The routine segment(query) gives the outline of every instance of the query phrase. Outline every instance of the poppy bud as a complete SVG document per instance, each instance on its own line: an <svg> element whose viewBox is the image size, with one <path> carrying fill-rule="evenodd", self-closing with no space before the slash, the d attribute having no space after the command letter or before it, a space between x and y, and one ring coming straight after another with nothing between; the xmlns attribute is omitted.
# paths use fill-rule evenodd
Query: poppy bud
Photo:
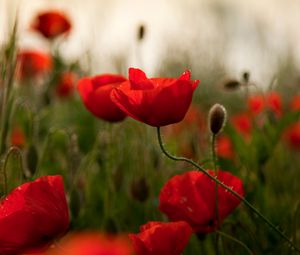
<svg viewBox="0 0 300 255"><path fill-rule="evenodd" d="M145 26L144 25L140 25L138 28L138 41L142 41L145 35Z"/></svg>
<svg viewBox="0 0 300 255"><path fill-rule="evenodd" d="M140 178L132 182L131 187L131 193L134 199L139 200L137 201L143 202L147 200L149 193L149 186L145 178L143 177Z"/></svg>
<svg viewBox="0 0 300 255"><path fill-rule="evenodd" d="M250 73L246 71L244 72L243 72L242 76L243 82L247 84L249 81L250 77Z"/></svg>
<svg viewBox="0 0 300 255"><path fill-rule="evenodd" d="M240 82L234 79L229 79L231 80L226 80L223 84L224 89L232 91L233 90L239 89L241 84Z"/></svg>
<svg viewBox="0 0 300 255"><path fill-rule="evenodd" d="M214 104L209 111L208 119L209 123L210 131L215 135L217 135L222 129L225 124L227 115L225 107L219 104Z"/></svg>

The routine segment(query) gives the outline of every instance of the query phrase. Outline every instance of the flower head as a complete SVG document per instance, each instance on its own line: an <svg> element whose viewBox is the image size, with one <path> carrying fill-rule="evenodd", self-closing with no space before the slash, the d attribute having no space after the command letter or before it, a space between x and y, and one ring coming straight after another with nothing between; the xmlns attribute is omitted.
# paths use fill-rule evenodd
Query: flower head
<svg viewBox="0 0 300 255"><path fill-rule="evenodd" d="M95 232L83 232L81 233L75 233L71 234L62 240L58 246L51 249L45 254L50 255L80 255L84 254L91 255L132 255L133 249L128 238L122 235L118 236Z"/></svg>
<svg viewBox="0 0 300 255"><path fill-rule="evenodd" d="M199 82L198 79L194 81L190 80L190 72L188 71L184 72L179 78L147 78L144 72L138 69L130 68L129 71L129 80L123 83L117 88L112 91L112 99L118 107L131 117L137 120L156 127L163 126L179 122L183 119L191 103L193 93Z"/></svg>
<svg viewBox="0 0 300 255"><path fill-rule="evenodd" d="M0 255L11 255L27 253L41 250L49 246L54 240L62 235L67 231L69 224L69 214L61 176L44 176L33 181L25 183L15 189L5 198L0 202Z"/></svg>
<svg viewBox="0 0 300 255"><path fill-rule="evenodd" d="M252 127L252 122L249 115L246 113L239 113L237 114L232 116L231 118L231 122L236 131L242 135L246 138L250 138Z"/></svg>
<svg viewBox="0 0 300 255"><path fill-rule="evenodd" d="M292 97L292 99L290 103L290 109L294 111L300 111L300 93Z"/></svg>
<svg viewBox="0 0 300 255"><path fill-rule="evenodd" d="M218 137L216 141L216 153L219 157L229 159L233 159L234 157L234 153L233 144L229 136L225 135L222 135Z"/></svg>
<svg viewBox="0 0 300 255"><path fill-rule="evenodd" d="M24 80L22 79L36 78L45 74L51 71L52 67L52 60L51 56L47 54L40 51L32 50L23 50L18 54L17 59L17 75L19 79Z"/></svg>
<svg viewBox="0 0 300 255"><path fill-rule="evenodd" d="M168 216L170 220L175 221L182 220L188 222L195 232L200 233L206 233L214 231L218 226L239 204L240 200L222 187L218 186L218 206L220 223L217 222L216 209L216 183L200 171L189 171L180 175L176 175L169 180L160 191L159 200L159 209ZM218 171L218 175L217 178L226 185L230 187L242 196L244 195L244 191L242 181L228 172L222 171ZM209 170L207 171L213 175L213 171Z"/></svg>
<svg viewBox="0 0 300 255"><path fill-rule="evenodd" d="M253 115L257 115L261 113L264 109L265 105L265 101L263 95L253 95L248 98L248 107L250 111Z"/></svg>
<svg viewBox="0 0 300 255"><path fill-rule="evenodd" d="M269 92L263 96L264 95L253 95L248 98L248 107L250 112L255 116L267 109L274 113L276 117L280 117L282 114L282 100L281 96L278 92L274 91Z"/></svg>
<svg viewBox="0 0 300 255"><path fill-rule="evenodd" d="M286 142L290 148L296 150L300 150L300 121L297 122L292 124L288 127L285 129L284 134L284 138Z"/></svg>
<svg viewBox="0 0 300 255"><path fill-rule="evenodd" d="M130 234L129 236L132 241L135 252L139 255L156 255L160 254L167 255L180 255L183 251L189 240L190 236L192 232L191 228L187 222L181 221L176 222L165 223L161 222L150 222L140 227L140 233L136 234Z"/></svg>
<svg viewBox="0 0 300 255"><path fill-rule="evenodd" d="M16 146L22 148L25 144L26 139L25 136L23 129L19 126L15 126L12 130L11 132L10 139L11 145Z"/></svg>
<svg viewBox="0 0 300 255"><path fill-rule="evenodd" d="M281 96L278 92L274 91L270 92L266 95L266 103L268 108L278 117L280 117L282 114L282 100Z"/></svg>
<svg viewBox="0 0 300 255"><path fill-rule="evenodd" d="M62 74L56 87L56 94L61 98L65 98L70 96L73 94L74 88L76 81L76 76L74 73L70 72L66 72Z"/></svg>
<svg viewBox="0 0 300 255"><path fill-rule="evenodd" d="M123 120L127 115L117 107L112 101L110 95L113 89L119 86L123 82L127 79L120 75L106 74L90 78L88 77L79 80L77 88L84 104L89 111L94 115L99 118L103 119L107 121L114 122Z"/></svg>
<svg viewBox="0 0 300 255"><path fill-rule="evenodd" d="M62 34L69 32L71 28L71 24L69 20L64 13L55 10L53 11L48 11L38 14L38 15L35 19L32 26L34 30L35 30L41 34L46 38L52 39Z"/></svg>

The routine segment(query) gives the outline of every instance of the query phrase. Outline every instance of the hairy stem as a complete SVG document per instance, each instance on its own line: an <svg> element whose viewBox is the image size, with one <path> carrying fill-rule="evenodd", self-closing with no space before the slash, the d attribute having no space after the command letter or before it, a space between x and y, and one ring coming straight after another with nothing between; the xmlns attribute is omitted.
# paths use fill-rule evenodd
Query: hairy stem
<svg viewBox="0 0 300 255"><path fill-rule="evenodd" d="M157 135L159 144L162 151L167 157L175 161L181 161L186 162L192 165L202 172L204 174L214 181L222 187L227 190L241 201L248 207L258 216L272 229L283 239L289 244L291 248L298 252L300 255L300 249L294 245L294 243L282 232L268 219L261 213L249 202L243 197L235 191L220 181L214 176L210 174L201 166L192 160L184 157L179 156L179 157L172 155L166 150L163 144L162 138L161 136L160 127L157 127Z"/></svg>
<svg viewBox="0 0 300 255"><path fill-rule="evenodd" d="M215 148L216 135L213 132L211 139L211 151L213 163L213 168L215 175L216 178L218 178L218 173L217 160ZM217 228L218 231L220 226L219 206L218 186L218 183L216 183L215 189L216 197L215 201L216 205L216 216L217 224L216 222ZM219 248L220 236L217 230L216 234L216 254L219 255L219 251L220 247Z"/></svg>

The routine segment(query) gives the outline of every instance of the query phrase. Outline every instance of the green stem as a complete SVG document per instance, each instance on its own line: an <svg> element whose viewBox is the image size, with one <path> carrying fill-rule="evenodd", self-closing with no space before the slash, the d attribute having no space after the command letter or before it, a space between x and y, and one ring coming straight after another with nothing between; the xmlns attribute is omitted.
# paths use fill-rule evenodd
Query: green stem
<svg viewBox="0 0 300 255"><path fill-rule="evenodd" d="M3 177L3 188L4 196L6 196L8 191L8 187L7 176L6 168L5 170L4 165L5 159L3 159L2 161L1 159L1 164L2 170L1 168L2 172L1 170Z"/></svg>
<svg viewBox="0 0 300 255"><path fill-rule="evenodd" d="M192 160L184 157L178 157L170 154L164 147L162 140L160 129L160 127L157 127L157 131L158 141L161 149L164 154L169 158L175 161L183 161L188 163L192 165L202 172L203 174L207 176L218 184L222 187L227 190L241 201L248 207L258 216L272 229L280 236L296 251L300 254L300 249L294 245L294 243L282 232L269 220L263 215L249 202L243 197L226 185L210 174L202 167Z"/></svg>
<svg viewBox="0 0 300 255"><path fill-rule="evenodd" d="M70 135L68 131L62 128L51 128L47 134L44 141L43 147L41 151L39 159L37 165L37 170L39 170L44 159L49 143L51 137L56 134L59 133L63 134L68 139L70 139Z"/></svg>
<svg viewBox="0 0 300 255"><path fill-rule="evenodd" d="M17 21L15 21L15 22L12 34L10 38L10 39L5 57L5 65L7 65L3 68L7 68L3 71L4 84L3 89L1 106L0 133L0 155L4 154L5 148L5 141L7 133L7 121L8 111L10 110L8 106L9 103L10 93L12 89L13 82L16 65L15 51L16 37Z"/></svg>
<svg viewBox="0 0 300 255"><path fill-rule="evenodd" d="M217 178L218 178L217 157L216 156L215 146L216 136L213 132L212 134L211 141L211 150L213 162L213 166L216 179ZM217 230L219 229L220 225L219 206L219 199L218 188L218 184L217 182L215 187L216 197L216 210ZM218 232L216 232L216 254L219 255L219 248L220 250L219 244L220 240L220 236Z"/></svg>
<svg viewBox="0 0 300 255"><path fill-rule="evenodd" d="M215 176L215 178L218 178L218 175L217 160L215 146L216 139L216 135L214 134L212 134L211 149L212 157L213 161L213 165ZM219 206L218 199L219 201L218 190L218 183L216 183L216 212L217 224L217 228L219 228L220 219L219 214Z"/></svg>
<svg viewBox="0 0 300 255"><path fill-rule="evenodd" d="M216 232L220 235L233 241L237 243L243 247L247 252L248 254L253 255L252 251L249 249L247 245L246 245L241 241L228 234L218 230Z"/></svg>

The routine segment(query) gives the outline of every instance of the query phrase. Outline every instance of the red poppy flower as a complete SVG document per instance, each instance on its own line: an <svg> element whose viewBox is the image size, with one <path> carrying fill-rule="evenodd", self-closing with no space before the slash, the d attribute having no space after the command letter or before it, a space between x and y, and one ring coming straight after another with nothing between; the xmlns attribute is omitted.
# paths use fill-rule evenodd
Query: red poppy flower
<svg viewBox="0 0 300 255"><path fill-rule="evenodd" d="M114 122L123 120L127 115L117 107L112 101L110 95L113 89L119 86L123 82L127 79L120 75L106 74L89 78L84 78L79 81L77 88L83 101L83 102L88 110L97 117L103 119L107 121Z"/></svg>
<svg viewBox="0 0 300 255"><path fill-rule="evenodd" d="M32 28L47 38L52 39L62 34L69 32L71 28L71 24L69 20L65 15L65 14L59 11L49 11L38 14L33 23Z"/></svg>
<svg viewBox="0 0 300 255"><path fill-rule="evenodd" d="M140 233L136 234L130 234L129 236L132 241L134 248L135 252L139 255L159 255L157 254L166 255L180 255L189 241L190 236L192 232L191 228L187 222L181 221L176 222L165 223L161 222L150 222L140 227Z"/></svg>
<svg viewBox="0 0 300 255"><path fill-rule="evenodd" d="M17 126L13 128L10 136L11 144L11 145L15 146L20 147L20 148L24 146L25 142L25 135L23 130L18 126Z"/></svg>
<svg viewBox="0 0 300 255"><path fill-rule="evenodd" d="M252 127L252 123L250 117L247 113L240 113L231 117L231 122L237 132L244 136L246 139L250 138Z"/></svg>
<svg viewBox="0 0 300 255"><path fill-rule="evenodd" d="M188 222L195 232L200 233L206 233L214 231L217 227L216 206L216 183L204 174L198 171L189 171L180 175L176 175L169 180L160 191L159 200L159 209L168 216L170 220L175 221L182 220ZM227 216L240 204L240 200L219 185L218 190L218 204L220 225ZM228 172L218 171L218 179L238 193L242 196L244 196L244 191L242 181ZM213 171L209 170L207 171L213 175Z"/></svg>
<svg viewBox="0 0 300 255"><path fill-rule="evenodd" d="M74 86L76 82L76 76L74 73L70 72L66 72L65 74L64 72L60 78L60 79L56 88L56 93L60 98L64 98L68 97L72 95L74 90Z"/></svg>
<svg viewBox="0 0 300 255"><path fill-rule="evenodd" d="M51 56L45 53L39 51L29 50L24 50L19 53L17 57L17 76L21 79L37 78L39 76L44 75L52 70L52 61Z"/></svg>
<svg viewBox="0 0 300 255"><path fill-rule="evenodd" d="M62 177L60 176L44 176L32 182L27 182L15 189L5 198L0 202L0 255L11 255L27 253L37 251L45 248L51 244L53 240L59 237L67 231L69 224L69 217L68 208L64 191Z"/></svg>
<svg viewBox="0 0 300 255"><path fill-rule="evenodd" d="M261 95L253 95L248 98L248 106L250 111L253 115L257 115L261 113L264 110L265 106L265 101L263 96Z"/></svg>
<svg viewBox="0 0 300 255"><path fill-rule="evenodd" d="M107 235L102 233L92 232L85 232L81 233L75 233L68 236L56 247L54 249L50 249L46 254L51 255L81 255L85 254L90 255L130 255L133 253L133 249L129 239L124 236L119 236Z"/></svg>
<svg viewBox="0 0 300 255"><path fill-rule="evenodd" d="M295 111L300 111L300 94L298 94L296 95L292 98L290 105L290 108Z"/></svg>
<svg viewBox="0 0 300 255"><path fill-rule="evenodd" d="M226 135L221 135L220 137L219 135L216 141L216 152L218 156L224 158L229 159L233 159L234 155L233 146L232 142L228 136Z"/></svg>
<svg viewBox="0 0 300 255"><path fill-rule="evenodd" d="M300 150L300 122L296 122L288 127L286 129L284 132L284 136L285 140L291 149L298 150Z"/></svg>
<svg viewBox="0 0 300 255"><path fill-rule="evenodd" d="M199 82L198 80L192 81L190 79L190 73L188 70L177 79L173 78L154 78L148 79L142 70L131 68L129 70L129 80L121 84L122 85L112 91L112 99L116 104L117 106L131 117L137 120L156 127L163 126L179 122L183 119L191 103L193 93Z"/></svg>
<svg viewBox="0 0 300 255"><path fill-rule="evenodd" d="M249 97L248 101L248 105L249 109L252 114L257 115L261 113L266 108L273 112L279 118L282 114L282 101L281 97L279 93L275 91L271 91L266 94L265 97L261 95L253 95Z"/></svg>
<svg viewBox="0 0 300 255"><path fill-rule="evenodd" d="M268 108L273 112L274 112L277 117L280 117L282 114L282 100L280 94L274 91L270 92L266 95L266 103Z"/></svg>

